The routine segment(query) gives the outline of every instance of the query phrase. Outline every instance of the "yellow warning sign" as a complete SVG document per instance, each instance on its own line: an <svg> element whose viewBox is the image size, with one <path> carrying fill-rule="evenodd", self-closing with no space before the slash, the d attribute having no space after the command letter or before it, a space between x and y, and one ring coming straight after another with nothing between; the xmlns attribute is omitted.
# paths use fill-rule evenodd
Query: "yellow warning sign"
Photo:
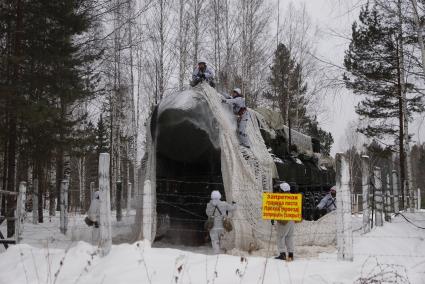
<svg viewBox="0 0 425 284"><path fill-rule="evenodd" d="M263 193L262 212L262 218L270 220L287 220L302 221L302 194L278 193Z"/></svg>

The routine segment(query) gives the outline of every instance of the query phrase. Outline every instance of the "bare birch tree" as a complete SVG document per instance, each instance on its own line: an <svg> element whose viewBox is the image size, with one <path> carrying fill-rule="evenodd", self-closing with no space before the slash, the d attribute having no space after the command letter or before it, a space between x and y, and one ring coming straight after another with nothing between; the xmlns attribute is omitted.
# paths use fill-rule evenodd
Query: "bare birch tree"
<svg viewBox="0 0 425 284"><path fill-rule="evenodd" d="M238 33L240 37L239 39L240 69L240 83L243 94L244 93L248 103L252 106L257 105L259 94L264 88L266 82L265 78L261 76L264 72L265 66L267 66L267 59L269 56L271 42L267 32L269 28L271 11L266 2L261 0L252 0L246 1L240 0L237 4L239 11L238 23L239 29Z"/></svg>

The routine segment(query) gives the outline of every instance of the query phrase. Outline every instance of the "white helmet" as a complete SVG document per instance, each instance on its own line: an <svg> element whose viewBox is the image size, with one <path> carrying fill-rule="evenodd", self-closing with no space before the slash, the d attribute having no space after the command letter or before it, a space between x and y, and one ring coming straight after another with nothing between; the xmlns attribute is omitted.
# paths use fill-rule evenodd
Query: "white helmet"
<svg viewBox="0 0 425 284"><path fill-rule="evenodd" d="M211 199L214 200L219 200L221 199L221 195L219 191L215 190L216 191L212 191L211 194Z"/></svg>
<svg viewBox="0 0 425 284"><path fill-rule="evenodd" d="M281 191L286 192L290 192L290 185L288 183L284 182L283 182L279 185L281 190Z"/></svg>
<svg viewBox="0 0 425 284"><path fill-rule="evenodd" d="M206 62L205 58L201 57L198 59L198 64L203 63L206 65L207 65L207 60Z"/></svg>
<svg viewBox="0 0 425 284"><path fill-rule="evenodd" d="M241 89L239 88L234 88L233 91L240 95L241 95Z"/></svg>

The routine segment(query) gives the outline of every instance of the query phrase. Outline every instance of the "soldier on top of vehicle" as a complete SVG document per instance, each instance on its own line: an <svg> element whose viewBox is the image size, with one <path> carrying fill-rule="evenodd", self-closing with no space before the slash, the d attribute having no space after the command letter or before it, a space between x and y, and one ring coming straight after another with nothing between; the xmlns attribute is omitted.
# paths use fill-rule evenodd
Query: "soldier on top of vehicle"
<svg viewBox="0 0 425 284"><path fill-rule="evenodd" d="M202 59L201 58L198 62L197 66L194 70L192 76L192 80L190 84L193 87L200 83L200 82L205 81L212 87L215 87L215 81L214 83L215 76L214 72L207 64L206 60Z"/></svg>

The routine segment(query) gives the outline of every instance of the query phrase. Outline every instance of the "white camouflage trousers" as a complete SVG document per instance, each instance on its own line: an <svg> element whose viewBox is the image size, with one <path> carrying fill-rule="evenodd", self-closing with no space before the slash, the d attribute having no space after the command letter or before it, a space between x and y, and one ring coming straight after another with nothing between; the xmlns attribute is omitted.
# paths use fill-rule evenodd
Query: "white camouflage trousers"
<svg viewBox="0 0 425 284"><path fill-rule="evenodd" d="M279 252L279 253L288 252L294 252L294 230L295 222L293 221L288 221L288 223L284 225L277 222L276 230L277 234L277 245Z"/></svg>
<svg viewBox="0 0 425 284"><path fill-rule="evenodd" d="M246 131L246 129L248 121L248 111L244 111L246 112L241 116L239 121L238 122L238 137L241 144L245 146L249 146L249 140Z"/></svg>
<svg viewBox="0 0 425 284"><path fill-rule="evenodd" d="M222 228L216 228L218 229L213 228L209 232L213 250L215 254L219 254L220 252L220 241L221 237L224 232L224 229Z"/></svg>

